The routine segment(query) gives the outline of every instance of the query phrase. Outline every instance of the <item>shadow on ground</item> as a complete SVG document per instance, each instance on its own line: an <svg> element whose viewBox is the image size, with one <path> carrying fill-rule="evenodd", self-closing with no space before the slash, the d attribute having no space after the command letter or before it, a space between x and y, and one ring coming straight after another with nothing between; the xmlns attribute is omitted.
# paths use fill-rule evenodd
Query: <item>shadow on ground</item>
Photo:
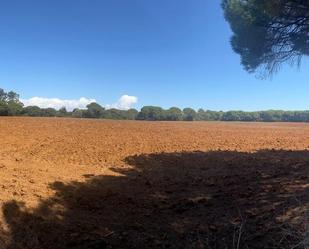
<svg viewBox="0 0 309 249"><path fill-rule="evenodd" d="M6 248L36 249L41 248L92 248L219 248L290 248L303 240L303 229L306 224L304 211L309 202L309 151L262 151L251 153L219 151L216 152L196 152L168 153L132 156L125 159L132 169L114 168L122 176L105 176L93 177L87 174L85 183L75 182L68 184L56 182L50 186L57 192L52 198L45 200L35 209L27 209L24 204L12 201L4 205L3 212L10 229L10 243ZM304 248L300 243L297 248Z"/></svg>

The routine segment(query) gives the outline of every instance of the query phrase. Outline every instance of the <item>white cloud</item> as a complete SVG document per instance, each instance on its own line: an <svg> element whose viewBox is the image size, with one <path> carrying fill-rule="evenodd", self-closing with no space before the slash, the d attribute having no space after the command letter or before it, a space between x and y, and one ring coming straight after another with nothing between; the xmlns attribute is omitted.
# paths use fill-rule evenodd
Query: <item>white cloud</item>
<svg viewBox="0 0 309 249"><path fill-rule="evenodd" d="M119 100L115 103L110 105L106 105L106 108L114 108L122 110L127 110L131 108L138 102L138 98L135 96L124 95L119 98Z"/></svg>
<svg viewBox="0 0 309 249"><path fill-rule="evenodd" d="M71 111L76 108L82 108L80 109L86 108L87 105L91 103L97 101L94 99L90 99L83 97L79 99L75 100L67 100L56 98L52 98L32 97L34 98L26 99L22 99L21 102L26 106L38 106L42 108L52 108L59 109L63 107L67 107L67 110Z"/></svg>
<svg viewBox="0 0 309 249"><path fill-rule="evenodd" d="M75 99L68 100L56 98L55 98L54 98L32 97L34 98L26 99L21 99L21 102L26 106L38 106L41 108L54 108L58 110L59 109L65 106L68 111L71 111L76 108L85 109L87 105L93 102L96 102L96 100L83 97L79 99ZM113 104L108 104L104 106L107 108L114 108L123 110L127 110L131 108L138 102L138 98L134 96L124 95L119 98L117 102Z"/></svg>

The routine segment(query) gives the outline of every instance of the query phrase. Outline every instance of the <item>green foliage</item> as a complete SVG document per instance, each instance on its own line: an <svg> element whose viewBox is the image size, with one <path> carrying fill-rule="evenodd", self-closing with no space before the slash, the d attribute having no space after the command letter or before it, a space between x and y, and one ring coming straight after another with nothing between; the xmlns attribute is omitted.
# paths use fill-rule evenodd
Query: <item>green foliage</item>
<svg viewBox="0 0 309 249"><path fill-rule="evenodd" d="M0 102L7 102L7 94L4 90L0 88Z"/></svg>
<svg viewBox="0 0 309 249"><path fill-rule="evenodd" d="M196 120L198 116L197 115L196 111L194 109L190 108L184 108L183 111L183 120L188 121L192 121Z"/></svg>
<svg viewBox="0 0 309 249"><path fill-rule="evenodd" d="M22 114L26 115L24 116L38 117L42 116L42 109L36 106L28 106L24 108L23 109Z"/></svg>
<svg viewBox="0 0 309 249"><path fill-rule="evenodd" d="M8 114L10 116L17 116L22 114L23 108L23 104L19 102L19 101L18 99L14 100L13 100L12 99L7 102Z"/></svg>
<svg viewBox="0 0 309 249"><path fill-rule="evenodd" d="M0 100L0 116L7 116L8 114L8 107L7 103L2 100Z"/></svg>
<svg viewBox="0 0 309 249"><path fill-rule="evenodd" d="M16 116L21 115L35 117L62 117L85 118L100 118L120 120L138 120L161 121L181 121L179 120L192 121L196 120L203 121L234 121L255 122L259 121L264 122L309 122L309 111L292 111L272 110L255 112L233 111L224 112L199 109L197 112L191 108L180 109L176 107L172 107L166 110L160 107L154 106L144 106L139 113L136 109L122 110L116 109L114 108L105 110L103 107L96 103L92 103L87 106L87 109L74 109L73 112L68 112L64 107L57 111L53 108L40 108L37 106L31 106L23 107L23 104L19 100L19 95L13 92L6 93L4 90L0 89L0 116Z"/></svg>
<svg viewBox="0 0 309 249"><path fill-rule="evenodd" d="M107 119L107 117L111 119L116 119L121 120L119 119L126 120L135 120L138 114L138 111L136 109L122 110L111 108L113 109L106 110L105 113Z"/></svg>
<svg viewBox="0 0 309 249"><path fill-rule="evenodd" d="M78 108L74 109L72 113L72 117L77 118L82 118L86 116L85 113L87 111L83 110L82 110Z"/></svg>
<svg viewBox="0 0 309 249"><path fill-rule="evenodd" d="M19 95L16 93L12 91L8 92L6 96L7 96L7 102L12 102L19 103Z"/></svg>
<svg viewBox="0 0 309 249"><path fill-rule="evenodd" d="M221 112L212 111L208 110L204 111L203 109L199 109L197 113L197 120L204 121L214 121L221 120L222 116L223 116L223 112L219 111Z"/></svg>
<svg viewBox="0 0 309 249"><path fill-rule="evenodd" d="M23 105L19 100L19 95L16 93L12 91L11 91L7 93L4 90L0 88L0 115L3 116L14 116L19 115L21 114L23 109Z"/></svg>
<svg viewBox="0 0 309 249"><path fill-rule="evenodd" d="M138 115L138 111L135 109L132 108L128 110L125 112L126 119L130 120L134 120L136 119Z"/></svg>
<svg viewBox="0 0 309 249"><path fill-rule="evenodd" d="M105 110L102 106L97 103L93 102L95 103L92 103L88 105L87 104L87 109L84 114L84 117L89 118L100 118L104 117L104 110Z"/></svg>
<svg viewBox="0 0 309 249"><path fill-rule="evenodd" d="M224 10L226 20L229 22L233 33L231 40L231 44L235 52L241 56L241 62L245 69L250 72L254 72L260 67L263 72L272 73L277 70L282 63L287 62L295 62L299 63L302 56L309 55L309 1L305 0L276 0L272 1L266 0L223 0L222 6Z"/></svg>
<svg viewBox="0 0 309 249"><path fill-rule="evenodd" d="M180 109L176 107L172 107L164 112L167 113L163 116L165 116L166 120L171 121L178 121L182 120L183 113L182 113L181 109Z"/></svg>
<svg viewBox="0 0 309 249"><path fill-rule="evenodd" d="M67 117L68 116L68 112L65 107L62 107L62 109L61 107L57 113L57 116L60 117Z"/></svg>
<svg viewBox="0 0 309 249"><path fill-rule="evenodd" d="M56 109L52 108L44 108L42 109L41 110L41 115L44 117L53 117L57 116L58 113Z"/></svg>
<svg viewBox="0 0 309 249"><path fill-rule="evenodd" d="M137 117L138 120L144 120L155 121L164 120L165 118L165 114L164 110L160 107L152 106L147 106L143 107Z"/></svg>
<svg viewBox="0 0 309 249"><path fill-rule="evenodd" d="M104 111L104 118L109 119L120 120L124 120L128 119L126 113L126 111L113 108L109 109Z"/></svg>

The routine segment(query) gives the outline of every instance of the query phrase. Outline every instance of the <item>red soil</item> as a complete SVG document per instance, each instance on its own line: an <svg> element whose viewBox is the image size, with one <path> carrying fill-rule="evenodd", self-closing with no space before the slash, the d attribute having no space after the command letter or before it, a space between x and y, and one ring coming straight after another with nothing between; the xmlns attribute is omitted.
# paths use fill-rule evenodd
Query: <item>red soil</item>
<svg viewBox="0 0 309 249"><path fill-rule="evenodd" d="M309 124L273 123L160 122L115 121L29 118L0 118L0 222L2 228L0 232L0 248L194 248L236 248L239 240L239 248L290 248L303 240L303 228L308 224L304 212L309 206Z"/></svg>

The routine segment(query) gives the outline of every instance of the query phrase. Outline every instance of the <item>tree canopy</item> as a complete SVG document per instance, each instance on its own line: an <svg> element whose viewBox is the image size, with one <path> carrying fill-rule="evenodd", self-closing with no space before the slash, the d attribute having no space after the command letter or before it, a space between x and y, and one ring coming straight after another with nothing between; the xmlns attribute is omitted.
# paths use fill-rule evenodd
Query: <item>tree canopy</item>
<svg viewBox="0 0 309 249"><path fill-rule="evenodd" d="M77 108L72 111L68 111L64 106L58 110L51 108L41 108L37 106L23 106L19 99L19 95L13 92L6 92L0 88L0 116L20 116L43 117L89 118L103 119L126 120L162 121L224 121L277 122L309 122L309 111L290 111L274 110L250 112L238 111L226 111L228 112L205 110L200 108L197 112L191 108L185 108L182 110L176 107L173 107L166 109L156 106L145 106L139 111L135 109L121 110L113 108L109 109L106 109L97 103L91 103L84 109L79 109Z"/></svg>
<svg viewBox="0 0 309 249"><path fill-rule="evenodd" d="M4 90L0 88L0 115L3 116L12 116L19 115L22 113L23 109L23 105L19 100L19 95L16 93L12 91L8 92L8 93L4 91Z"/></svg>
<svg viewBox="0 0 309 249"><path fill-rule="evenodd" d="M231 40L231 44L235 52L241 56L241 62L245 69L250 72L255 72L260 68L264 74L266 72L271 74L277 70L282 64L287 62L300 64L302 56L309 56L309 0L223 0L222 6L227 20L230 24L233 34Z"/></svg>

